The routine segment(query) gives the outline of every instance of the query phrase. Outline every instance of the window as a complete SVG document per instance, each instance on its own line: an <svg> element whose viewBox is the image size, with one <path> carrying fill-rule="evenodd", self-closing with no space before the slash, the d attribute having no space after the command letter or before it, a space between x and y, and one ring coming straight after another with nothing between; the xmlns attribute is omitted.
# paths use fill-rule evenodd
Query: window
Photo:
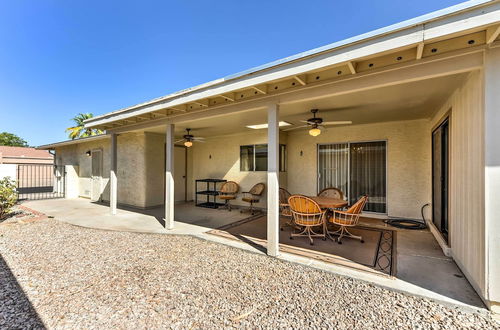
<svg viewBox="0 0 500 330"><path fill-rule="evenodd" d="M366 211L381 213L386 213L386 141L376 141L374 142L351 143L335 144L326 144L318 146L318 186L319 190L329 187L335 187L341 189L347 197L350 204L355 203L360 196L365 195L369 196L368 202L365 207Z"/></svg>
<svg viewBox="0 0 500 330"><path fill-rule="evenodd" d="M261 144L257 145L252 145L240 146L240 171L267 171L267 161L268 149L267 144ZM279 149L279 171L282 172L286 171L286 145L280 144Z"/></svg>

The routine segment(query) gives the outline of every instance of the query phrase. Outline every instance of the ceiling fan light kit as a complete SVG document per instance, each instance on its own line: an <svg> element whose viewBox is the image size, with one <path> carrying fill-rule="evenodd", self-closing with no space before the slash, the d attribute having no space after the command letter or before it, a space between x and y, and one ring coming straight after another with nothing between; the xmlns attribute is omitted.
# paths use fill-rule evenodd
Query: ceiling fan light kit
<svg viewBox="0 0 500 330"><path fill-rule="evenodd" d="M194 144L192 142L188 140L189 141L185 141L184 144L184 146L189 148L190 147Z"/></svg>
<svg viewBox="0 0 500 330"><path fill-rule="evenodd" d="M320 128L314 127L309 130L309 134L314 137L315 137L321 134L321 130L319 129Z"/></svg>

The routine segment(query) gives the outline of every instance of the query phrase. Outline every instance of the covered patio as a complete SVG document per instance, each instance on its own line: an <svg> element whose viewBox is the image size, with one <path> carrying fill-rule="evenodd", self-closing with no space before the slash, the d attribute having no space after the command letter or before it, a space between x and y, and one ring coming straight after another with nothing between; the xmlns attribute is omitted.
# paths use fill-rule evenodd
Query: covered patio
<svg viewBox="0 0 500 330"><path fill-rule="evenodd" d="M103 222L119 226L120 218L132 216L119 208L140 210L145 219L157 219L161 232L190 234L266 253L273 257L298 259L341 272L356 272L357 276L384 278L391 283L391 276L452 296L461 301L472 301L469 288L473 287L490 309L498 305L498 288L493 280L496 264L496 207L492 202L498 177L497 147L498 63L500 59L498 16L499 4L492 2L423 17L294 56L241 73L87 120L85 127L106 130L106 135L42 146L56 151L56 164L66 166L69 198L88 197L101 212L109 204L109 213ZM308 237L290 238L290 227L284 226L280 188L286 189L291 195L315 198L325 188L338 188L343 205L327 207L315 206L318 212L354 212L358 221L349 229L360 239L344 238L341 243L319 238L311 245ZM426 222L429 230L417 231L400 230L385 225L387 219L407 219ZM221 199L227 181L236 187L231 198ZM252 217L237 211L248 206L261 213ZM317 234L328 230L325 221L336 216L321 218ZM366 197L368 201L356 212L351 208ZM234 211L216 209L227 200ZM293 225L298 224L292 205Z"/></svg>

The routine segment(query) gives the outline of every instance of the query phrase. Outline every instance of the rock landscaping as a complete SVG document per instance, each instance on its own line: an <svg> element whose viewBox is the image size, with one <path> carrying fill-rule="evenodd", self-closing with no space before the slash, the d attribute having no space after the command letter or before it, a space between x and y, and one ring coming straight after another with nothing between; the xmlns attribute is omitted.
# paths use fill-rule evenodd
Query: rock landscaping
<svg viewBox="0 0 500 330"><path fill-rule="evenodd" d="M204 329L209 328L326 328L389 329L393 328L416 329L461 328L484 329L500 327L487 313L475 313L385 289L367 283L191 237L104 231L76 227L50 218L30 222L9 220L0 224L0 328L129 328L133 329L160 328Z"/></svg>

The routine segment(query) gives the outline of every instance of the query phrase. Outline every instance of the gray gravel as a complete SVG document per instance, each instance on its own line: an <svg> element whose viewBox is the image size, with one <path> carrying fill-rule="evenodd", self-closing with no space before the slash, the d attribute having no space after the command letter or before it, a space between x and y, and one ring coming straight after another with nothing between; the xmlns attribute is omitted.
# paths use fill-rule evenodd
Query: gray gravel
<svg viewBox="0 0 500 330"><path fill-rule="evenodd" d="M428 300L391 291L362 282L222 245L189 237L102 231L76 227L50 219L32 222L0 224L0 252L9 269L0 261L0 328L36 327L42 321L48 328L232 328L355 328L365 329L382 328L434 329L443 328L500 328L488 315L479 315L448 307Z"/></svg>

